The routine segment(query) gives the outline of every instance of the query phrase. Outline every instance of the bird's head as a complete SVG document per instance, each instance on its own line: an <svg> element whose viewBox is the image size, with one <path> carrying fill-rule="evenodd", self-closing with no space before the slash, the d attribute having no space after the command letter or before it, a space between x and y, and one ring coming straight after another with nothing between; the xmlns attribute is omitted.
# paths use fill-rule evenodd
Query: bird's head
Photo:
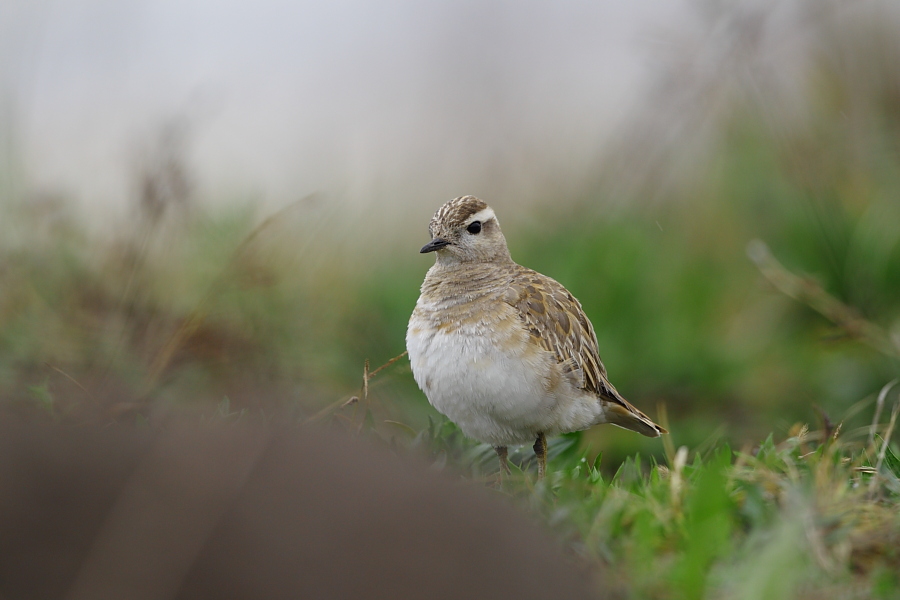
<svg viewBox="0 0 900 600"><path fill-rule="evenodd" d="M430 222L429 231L432 238L430 242L420 249L420 253L437 252L437 262L445 264L507 261L511 260L505 239L493 210L483 201L473 196L462 196L449 201L438 209Z"/></svg>

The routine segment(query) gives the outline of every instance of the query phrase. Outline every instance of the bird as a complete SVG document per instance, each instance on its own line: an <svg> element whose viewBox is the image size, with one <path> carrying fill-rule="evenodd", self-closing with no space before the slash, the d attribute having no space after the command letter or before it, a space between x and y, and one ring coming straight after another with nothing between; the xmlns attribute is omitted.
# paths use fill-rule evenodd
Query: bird
<svg viewBox="0 0 900 600"><path fill-rule="evenodd" d="M500 478L510 474L507 446L533 443L540 480L546 473L547 437L609 423L653 438L668 432L623 398L610 382L599 354L595 332L579 301L559 282L513 261L495 212L485 201L467 194L448 201L436 211L428 226L431 239L419 252L436 254L435 263L427 272L407 328L406 345L414 379L433 407L459 427L465 436L492 445L500 461Z"/></svg>

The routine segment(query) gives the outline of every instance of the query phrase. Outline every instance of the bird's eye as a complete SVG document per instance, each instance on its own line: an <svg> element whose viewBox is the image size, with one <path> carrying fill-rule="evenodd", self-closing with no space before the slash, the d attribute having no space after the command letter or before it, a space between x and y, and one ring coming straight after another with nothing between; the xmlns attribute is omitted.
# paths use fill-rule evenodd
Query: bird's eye
<svg viewBox="0 0 900 600"><path fill-rule="evenodd" d="M471 234L477 234L481 232L482 226L480 221L474 221L467 227L467 231Z"/></svg>

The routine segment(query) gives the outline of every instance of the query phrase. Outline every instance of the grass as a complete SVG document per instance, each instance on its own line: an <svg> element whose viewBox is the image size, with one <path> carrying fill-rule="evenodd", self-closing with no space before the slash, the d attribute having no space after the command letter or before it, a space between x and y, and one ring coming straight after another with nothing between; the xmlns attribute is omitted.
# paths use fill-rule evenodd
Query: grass
<svg viewBox="0 0 900 600"><path fill-rule="evenodd" d="M900 143L897 60L862 60L873 69L845 69L839 45L823 45L805 118L782 125L764 114L778 109L737 100L719 124L716 146L687 156L679 138L668 148L664 134L621 154L628 169L606 171L542 209L499 211L514 259L558 279L579 298L596 327L605 364L616 387L673 433L659 441L604 427L551 440L548 479L536 483L530 448L512 450L515 473L496 494L542 518L614 596L645 598L900 598L900 463L897 442L897 390L884 385L900 375ZM428 406L402 359L379 372L375 368L403 351L405 327L428 262L417 254L432 208L405 211L411 221L356 221L309 197L266 219L246 207L204 214L183 195L166 204L153 185L135 203L136 227L99 239L64 206L30 205L27 197L0 197L0 411L60 422L146 423L167 410L196 410L205 419L232 421L277 415L292 421L340 426L422 456L468 485L494 487L497 465L493 449L466 439ZM894 34L858 40L885 45L874 58L896 57Z"/></svg>
<svg viewBox="0 0 900 600"><path fill-rule="evenodd" d="M895 303L872 300L893 297L896 281L874 279L861 311L850 307L840 279L797 277L775 260L796 261L795 246L773 234L772 251L755 244L746 256L751 227L734 225L740 236L703 227L704 220L736 221L744 205L711 207L700 223L678 212L670 214L663 231L627 220L586 221L573 230L549 225L515 236L519 260L563 280L582 301L598 327L605 361L617 385L650 414L657 403L673 416L658 415L672 434L659 442L607 427L552 440L547 480L536 483L530 448L513 450L514 474L496 494L544 520L614 596L646 598L900 598L900 462L896 442L896 389L880 395L871 383L896 377L896 351L889 331ZM144 237L101 243L87 237L75 223L18 244L9 236L0 243L0 411L77 424L98 419L140 424L173 407L198 410L205 419L234 421L278 414L292 420L343 427L393 445L399 453L417 453L466 484L494 487L498 463L491 447L468 440L427 406L402 358L380 370L368 366L385 364L403 348L403 332L424 268L420 262L397 260L363 275L335 259L309 261L285 235L288 213L257 222L247 211L185 219L177 230L147 228ZM900 260L889 243L882 267ZM822 406L814 428L801 422ZM838 426L826 415L844 414ZM850 243L846 255L863 251Z"/></svg>
<svg viewBox="0 0 900 600"><path fill-rule="evenodd" d="M734 451L721 439L700 452L667 444L664 464L635 455L617 466L610 477L601 468L603 459L581 446L577 433L551 441L548 478L537 482L529 447L513 451L514 474L499 485L495 453L490 446L469 441L449 421L437 421L421 432L401 433L406 448L429 455L433 468L446 470L467 481L496 488L498 494L543 518L577 557L597 573L597 582L615 597L644 598L900 598L900 459L890 443L900 405L898 398L887 425L876 421L869 427L847 432L839 425L815 432L798 423L780 442L772 434L757 446Z"/></svg>
<svg viewBox="0 0 900 600"><path fill-rule="evenodd" d="M547 480L536 483L530 448L513 450L514 474L496 494L544 520L614 596L646 598L900 598L900 461L895 440L896 390L867 394L873 381L889 379L897 366L888 326L895 306L872 302L859 311L850 308L834 280L796 277L757 245L746 258L746 239L727 241L674 213L663 232L624 221L587 221L574 231L551 227L518 237L521 260L568 283L597 323L605 358L617 384L650 413L657 402L674 417L659 415L673 435L652 441L608 427L552 440ZM342 426L393 445L399 453L418 453L467 485L495 487L497 464L492 448L470 441L426 405L402 359L379 370L367 364L383 365L403 347L403 331L423 269L420 263L396 261L362 277L335 261L312 265L281 238L283 222L270 218L253 227L251 214L240 212L186 220L175 233L161 229L135 242L116 240L104 246L87 238L75 224L19 245L7 240L0 250L0 409L73 424L98 419L142 424L171 407L197 409L205 419L234 421L278 414L295 421ZM812 429L797 418L823 407ZM747 291L762 280L760 270L774 289ZM791 260L791 246L775 236L776 245ZM835 369L852 384L833 385ZM823 334L840 336L839 343L823 343ZM740 427L747 414L753 414L754 427ZM894 284L881 282L885 295L890 299ZM763 422L776 433L757 435ZM844 414L838 426L826 414ZM724 220L727 209L709 209Z"/></svg>
<svg viewBox="0 0 900 600"><path fill-rule="evenodd" d="M444 419L430 420L427 428L418 431L397 421L386 436L367 402L373 376L394 366L400 357L371 372L366 364L360 395L322 411L313 420L338 423L354 432L388 442L402 453L412 452L427 457L433 469L444 470L469 485L488 486L505 499L538 516L554 530L573 555L595 573L598 586L613 597L660 599L739 598L743 599L816 598L900 598L900 458L895 439L900 403L894 381L884 386L874 402L861 401L836 423L820 412L818 430L797 422L786 432L734 451L724 438L708 440L702 448L675 447L670 436L662 437L663 461L634 454L606 471L602 455L585 446L582 433L569 434L550 441L547 479L538 482L534 457L529 446L511 449L512 476L500 480L494 448L465 438L454 424ZM862 413L871 414L871 425L850 429L843 425ZM663 412L662 425L669 425Z"/></svg>

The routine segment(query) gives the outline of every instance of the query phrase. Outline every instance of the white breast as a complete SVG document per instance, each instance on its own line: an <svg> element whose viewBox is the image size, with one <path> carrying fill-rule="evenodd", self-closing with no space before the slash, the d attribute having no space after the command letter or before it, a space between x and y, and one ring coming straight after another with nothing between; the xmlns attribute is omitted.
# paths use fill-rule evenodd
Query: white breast
<svg viewBox="0 0 900 600"><path fill-rule="evenodd" d="M498 446L533 442L540 431L548 434L585 428L598 421L599 406L596 399L582 400L584 394L560 384L555 357L529 340L529 336L509 306L510 314L490 321L473 319L438 327L415 312L410 321L407 336L407 347L415 380L436 409L457 424L467 436ZM578 423L570 424L573 403L587 407L579 410Z"/></svg>

